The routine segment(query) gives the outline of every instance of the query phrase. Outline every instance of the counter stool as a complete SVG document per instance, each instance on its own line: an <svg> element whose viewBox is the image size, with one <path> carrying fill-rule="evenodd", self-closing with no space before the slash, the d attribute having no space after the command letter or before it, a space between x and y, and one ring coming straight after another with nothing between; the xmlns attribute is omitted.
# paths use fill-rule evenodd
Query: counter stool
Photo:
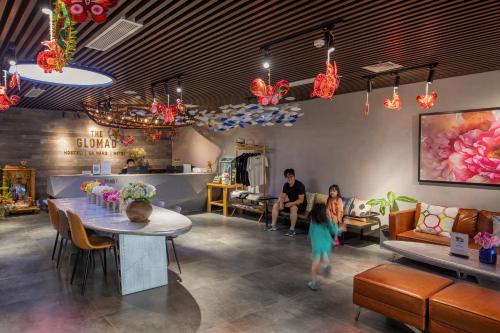
<svg viewBox="0 0 500 333"><path fill-rule="evenodd" d="M57 208L55 204L49 199L47 202L48 209L50 221L53 227L56 231L57 232L53 248L52 256L52 260L54 260L55 252L56 250L59 237L59 222Z"/></svg>
<svg viewBox="0 0 500 333"><path fill-rule="evenodd" d="M73 243L79 250L77 256L74 266L70 283L72 284L74 279L78 264L79 264L80 258L83 254L84 260L84 272L81 292L84 296L88 273L93 251L103 250L103 255L101 258L102 266L105 277L107 273L106 252L107 249L113 249L115 258L115 263L117 263L117 257L115 245L115 240L111 238L94 235L88 237L80 217L69 209L66 214L68 218L71 231L71 235ZM118 264L116 268L118 272Z"/></svg>

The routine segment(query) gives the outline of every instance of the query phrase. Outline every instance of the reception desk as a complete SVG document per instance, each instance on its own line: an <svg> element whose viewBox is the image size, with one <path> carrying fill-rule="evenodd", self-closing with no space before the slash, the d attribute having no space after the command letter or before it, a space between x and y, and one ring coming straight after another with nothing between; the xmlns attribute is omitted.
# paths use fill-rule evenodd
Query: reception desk
<svg viewBox="0 0 500 333"><path fill-rule="evenodd" d="M130 182L141 181L155 186L157 190L157 200L165 202L165 207L180 206L183 213L196 212L205 210L207 199L207 183L213 180L215 174L211 173L190 173L168 174L164 174L122 174L100 175L67 175L49 176L47 183L47 191L48 195L54 198L71 198L82 197L80 186L83 182L96 179L100 180L113 187L120 189Z"/></svg>

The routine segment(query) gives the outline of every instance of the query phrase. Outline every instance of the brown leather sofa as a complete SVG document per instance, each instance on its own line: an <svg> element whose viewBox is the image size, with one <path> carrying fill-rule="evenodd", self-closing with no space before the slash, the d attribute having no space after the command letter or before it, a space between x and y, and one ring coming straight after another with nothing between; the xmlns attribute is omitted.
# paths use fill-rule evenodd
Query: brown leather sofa
<svg viewBox="0 0 500 333"><path fill-rule="evenodd" d="M394 240L421 242L449 246L451 242L449 238L416 231L414 230L420 214L421 205L419 202L414 209L401 211L390 213L389 222L390 239ZM464 233L469 235L469 248L477 249L480 247L474 241L473 237L481 231L493 232L493 216L500 216L500 212L494 212L482 210L460 208L454 223L452 231L457 232ZM496 250L500 252L500 248Z"/></svg>

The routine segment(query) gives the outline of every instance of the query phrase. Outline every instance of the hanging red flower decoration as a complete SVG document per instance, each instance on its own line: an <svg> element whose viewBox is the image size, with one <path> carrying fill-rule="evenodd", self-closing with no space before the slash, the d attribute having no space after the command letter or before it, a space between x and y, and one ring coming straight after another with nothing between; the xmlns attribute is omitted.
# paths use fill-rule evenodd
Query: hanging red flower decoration
<svg viewBox="0 0 500 333"><path fill-rule="evenodd" d="M160 140L161 140L162 131L161 130L151 129L144 129L143 132L143 137L146 142L147 143L151 144L155 144Z"/></svg>
<svg viewBox="0 0 500 333"><path fill-rule="evenodd" d="M155 98L154 98L149 110L152 114L161 114L166 111L164 110L167 108L165 104L161 103L160 101Z"/></svg>
<svg viewBox="0 0 500 333"><path fill-rule="evenodd" d="M274 86L266 85L265 81L260 78L257 78L252 81L250 88L251 93L258 97L259 104L266 105L276 105L283 96L286 95L289 90L289 82L285 80L281 80L276 82Z"/></svg>
<svg viewBox="0 0 500 333"><path fill-rule="evenodd" d="M90 13L92 20L97 23L100 24L104 23L107 19L106 10L116 6L119 0L62 0L69 6L69 10L73 20L80 23L84 23L88 18L88 14Z"/></svg>
<svg viewBox="0 0 500 333"><path fill-rule="evenodd" d="M176 111L177 109L175 105L171 105L167 107L166 106L165 110L162 115L164 115L163 116L165 123L170 124L174 123L175 121Z"/></svg>
<svg viewBox="0 0 500 333"><path fill-rule="evenodd" d="M108 136L111 141L116 142L120 142L120 139L124 136L124 132L123 129L119 128L109 128L108 131Z"/></svg>
<svg viewBox="0 0 500 333"><path fill-rule="evenodd" d="M416 97L416 100L419 105L421 109L431 109L434 105L437 98L437 93L435 92L431 92L431 93L424 95L420 95Z"/></svg>
<svg viewBox="0 0 500 333"><path fill-rule="evenodd" d="M134 143L135 141L135 137L131 135L126 135L128 136L124 136L120 139L120 143L124 146L126 147Z"/></svg>
<svg viewBox="0 0 500 333"><path fill-rule="evenodd" d="M335 91L338 87L340 83L340 77L338 74L338 70L336 62L334 60L333 65L327 62L326 64L327 68L326 70L326 74L321 73L317 75L315 79L314 84L313 92L311 93L311 97L319 97L325 99L332 99Z"/></svg>
<svg viewBox="0 0 500 333"><path fill-rule="evenodd" d="M43 69L45 73L52 73L52 71L56 71L62 73L65 62L64 54L62 48L58 45L56 40L42 42L42 45L46 46L48 49L38 52L36 61L38 65Z"/></svg>
<svg viewBox="0 0 500 333"><path fill-rule="evenodd" d="M17 88L20 92L21 86L20 76L18 72L17 71L13 73L10 81L8 86L12 89L17 86Z"/></svg>
<svg viewBox="0 0 500 333"><path fill-rule="evenodd" d="M8 96L7 94L7 90L4 86L0 86L0 111L6 111L12 106L13 106L17 105L20 101L20 97L19 97L15 95Z"/></svg>
<svg viewBox="0 0 500 333"><path fill-rule="evenodd" d="M396 89L393 92L393 99L391 100L389 99L385 99L384 102L384 106L389 109L394 110L400 110L402 105L401 101L400 96Z"/></svg>
<svg viewBox="0 0 500 333"><path fill-rule="evenodd" d="M176 109L178 114L183 114L187 111L187 107L186 106L182 101L181 99L178 99L176 100L177 104Z"/></svg>

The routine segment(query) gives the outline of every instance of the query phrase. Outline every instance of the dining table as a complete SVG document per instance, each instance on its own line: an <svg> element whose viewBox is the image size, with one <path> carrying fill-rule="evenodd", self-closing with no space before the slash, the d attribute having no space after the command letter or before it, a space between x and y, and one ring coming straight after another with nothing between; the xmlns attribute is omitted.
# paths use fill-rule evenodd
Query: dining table
<svg viewBox="0 0 500 333"><path fill-rule="evenodd" d="M118 249L118 263L121 295L125 295L163 286L168 285L166 237L175 237L189 232L193 225L189 218L177 212L153 205L153 210L148 222L138 223L130 221L123 210L115 211L94 203L84 197L79 198L64 198L52 200L57 208L65 212L70 210L79 215L85 228L101 233L112 234L117 241Z"/></svg>

